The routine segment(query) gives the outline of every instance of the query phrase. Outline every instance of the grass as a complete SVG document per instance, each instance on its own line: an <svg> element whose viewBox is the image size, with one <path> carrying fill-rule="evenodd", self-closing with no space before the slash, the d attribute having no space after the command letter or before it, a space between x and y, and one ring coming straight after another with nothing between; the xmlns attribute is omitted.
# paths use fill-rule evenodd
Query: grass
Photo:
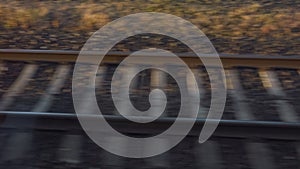
<svg viewBox="0 0 300 169"><path fill-rule="evenodd" d="M120 1L114 0L90 0L86 1L80 0L65 0L49 1L51 0L41 1L36 0L12 1L4 0L0 2L0 31L4 32L11 29L36 29L49 30L59 28L60 31L65 30L73 32L92 32L98 30L100 27L113 20L126 15L139 12L161 12L168 13L182 17L188 20L197 26L210 37L224 39L234 39L253 38L260 42L269 39L288 42L292 39L296 39L295 43L299 42L300 33L299 29L300 25L300 4L298 1L286 0L279 3L276 1L260 1L240 0L234 1L206 0L188 0L184 1L180 0L124 0Z"/></svg>

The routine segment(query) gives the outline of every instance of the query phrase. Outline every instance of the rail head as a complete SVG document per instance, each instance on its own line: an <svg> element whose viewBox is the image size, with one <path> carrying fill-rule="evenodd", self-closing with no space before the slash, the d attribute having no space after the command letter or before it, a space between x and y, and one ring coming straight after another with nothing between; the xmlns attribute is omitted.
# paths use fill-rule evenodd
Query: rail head
<svg viewBox="0 0 300 169"><path fill-rule="evenodd" d="M229 120L221 120L218 127L213 136L218 137L223 137L259 139L299 140L300 140L300 123L275 122L269 121L251 121ZM79 123L75 114L61 113L24 112L20 112L0 111L0 128L4 129L35 130L69 131L82 133L83 131ZM82 115L83 117L92 121L98 118L103 118L116 129L121 132L131 134L156 134L167 128L174 123L175 119L181 125L191 122L191 119L185 118L176 119L177 118L161 118L152 123L151 123L137 127L135 123L130 123L125 119L119 116L107 115L103 116L95 115ZM206 119L197 119L193 128L188 135L191 136L198 136L204 124ZM215 120L208 120L212 122Z"/></svg>
<svg viewBox="0 0 300 169"><path fill-rule="evenodd" d="M219 54L224 67L244 66L248 66L262 68L278 67L291 68L299 68L300 64L300 56L272 56L264 55L248 54L244 55L232 54ZM80 52L78 51L73 51L51 50L34 50L12 49L0 49L0 59L5 60L33 61L41 61L64 62L75 62ZM111 63L118 63L130 54L129 52L110 52L106 55L109 56L104 62ZM200 65L202 64L198 57L197 57L191 53L176 53L177 57L178 56L191 65L199 64ZM204 57L210 57L208 56L201 56ZM97 53L93 55L97 55Z"/></svg>

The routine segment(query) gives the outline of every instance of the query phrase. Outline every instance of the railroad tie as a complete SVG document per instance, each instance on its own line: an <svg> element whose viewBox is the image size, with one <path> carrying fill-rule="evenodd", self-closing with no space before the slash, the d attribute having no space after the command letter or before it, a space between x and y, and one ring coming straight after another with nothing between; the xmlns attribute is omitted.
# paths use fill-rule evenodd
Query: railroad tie
<svg viewBox="0 0 300 169"><path fill-rule="evenodd" d="M28 131L26 132L28 133L18 133L14 135L10 138L9 144L11 145L7 146L8 147L14 147L16 148L15 152L8 152L7 158L5 159L11 159L22 158L22 154L24 156L28 150L28 147L31 147L33 134L32 130ZM46 111L48 106L48 105L44 104L50 102L50 100L46 100L51 98L51 96L47 94L46 96L42 98L37 105L33 110L34 111L39 112ZM20 119L17 121L13 121L16 123L26 123L28 127L34 127L35 123L35 119L31 119L27 119L27 120ZM51 86L48 90L48 93L55 93L55 90L59 90L60 89L55 89L54 86L58 86L60 82L59 83L57 79L55 79L51 82ZM57 78L60 78L60 75L64 73L66 70L61 67L60 67L57 72L56 74ZM11 120L8 118L6 121L8 124ZM29 69L32 70L34 69ZM22 86L17 86L20 87Z"/></svg>
<svg viewBox="0 0 300 169"><path fill-rule="evenodd" d="M151 87L156 88L161 88L165 87L167 83L167 79L164 72L160 70L154 69L151 72Z"/></svg>
<svg viewBox="0 0 300 169"><path fill-rule="evenodd" d="M58 156L59 160L64 162L71 163L80 163L80 159L82 140L82 136L78 135L67 135L63 137L63 141L62 142L61 147L58 152ZM86 100L79 107L79 112L84 112L87 114L95 114L96 110L90 106L91 104L90 100L91 96L89 92L83 95L82 99ZM57 82L55 82L61 85L60 89L63 85L65 80L68 73L68 71L59 71L58 76L61 75L60 72L65 72L65 75L63 75L62 74L63 80L61 83ZM100 85L103 79L104 78L97 78L97 79L96 83ZM103 74L104 68L99 68L99 69L97 73ZM57 78L59 79L57 80L62 79L62 78Z"/></svg>
<svg viewBox="0 0 300 169"><path fill-rule="evenodd" d="M275 96L280 99L273 100L276 104L281 120L287 122L297 122L298 120L296 113L292 105L290 104L285 100L282 99L287 98L286 94L283 91L277 76L276 75L273 71L268 71L261 69L259 72L260 77L262 80L264 86L267 90L270 95Z"/></svg>
<svg viewBox="0 0 300 169"><path fill-rule="evenodd" d="M31 132L29 133L17 133L13 135L10 137L6 147L10 147L13 149L8 149L2 152L5 153L3 154L4 160L12 160L20 158L22 158L23 155L27 153L29 147L31 147L32 141L32 134ZM9 90L5 95L3 100L0 104L0 109L4 109L11 104L14 100L14 96L18 95L17 94L22 92L24 88L27 84L29 80L34 74L37 69L38 66L34 64L29 64L28 66L27 64L18 77L12 85ZM20 119L16 122L15 119L8 117L4 123L11 123L12 121L16 123L26 123L28 127L29 126L33 126L33 120L26 120Z"/></svg>
<svg viewBox="0 0 300 169"><path fill-rule="evenodd" d="M12 104L14 100L14 96L16 96L20 93L23 92L24 89L30 79L34 74L36 71L38 67L37 65L33 64L29 64L27 65L26 65L18 77L10 87L7 93L6 93L2 96L3 100L0 103L0 110L3 110L11 104Z"/></svg>
<svg viewBox="0 0 300 169"><path fill-rule="evenodd" d="M263 143L261 143L255 142L257 143L252 142L246 144L247 153L249 158L249 160L253 169L274 169L275 167L273 164L271 156L272 155L269 151L267 146Z"/></svg>
<svg viewBox="0 0 300 169"><path fill-rule="evenodd" d="M196 72L194 71L193 71L196 76L196 81L197 79L200 95L200 111L199 118L207 118L208 113L210 108L210 100L209 102L209 106L207 103L208 98L205 97L208 97L206 96L211 94L209 90L208 90L206 85L209 83L210 86L210 82L208 73L203 70L202 69L201 71L202 67L198 67Z"/></svg>
<svg viewBox="0 0 300 169"><path fill-rule="evenodd" d="M4 69L4 66L2 62L0 60L0 76L3 71Z"/></svg>
<svg viewBox="0 0 300 169"><path fill-rule="evenodd" d="M245 95L239 79L237 71L232 69L226 69L225 71L227 86L227 91L232 97L234 101L234 103L235 115L238 120L253 120L255 119L249 108L248 104L247 104Z"/></svg>
<svg viewBox="0 0 300 169"><path fill-rule="evenodd" d="M206 93L202 84L203 82L201 78L201 76L199 76L199 70L197 69L193 69L191 70L193 74L189 73L187 74L186 79L188 91L191 94L195 93L195 87L197 87L200 95L200 100L201 98L201 97L205 96L205 92ZM199 106L199 111L197 117L198 118L205 118L207 117L208 109L201 105L201 100ZM194 83L193 80L192 76L194 76L197 83ZM194 102L193 104L195 104Z"/></svg>
<svg viewBox="0 0 300 169"><path fill-rule="evenodd" d="M170 162L170 158L169 153L165 153L149 158L146 159L146 161L149 165L150 166L154 168L170 168L171 166ZM152 140L151 139L152 144L146 144L149 146L144 147L144 149L143 151L151 152L152 150L163 149L166 147L168 147L169 142L168 139L160 138L156 138ZM168 137L173 137L171 136L170 136ZM156 143L153 143L154 142Z"/></svg>
<svg viewBox="0 0 300 169"><path fill-rule="evenodd" d="M160 70L154 69L152 69L150 75L150 89L165 89L167 84L167 80L166 73ZM159 97L161 96L159 94L158 97L155 97L155 105L151 105L153 106L152 109L155 112L161 112L161 107L164 106L160 104L163 99L163 98ZM163 113L161 116L167 116L167 115ZM146 116L156 116L154 115L150 115L150 114Z"/></svg>
<svg viewBox="0 0 300 169"><path fill-rule="evenodd" d="M131 104L130 99L129 101L129 97L127 94L129 93L128 89L129 90L125 84L129 82L130 82L133 87L136 87L137 83L137 81L131 81L134 79L130 79L129 73L130 74L131 74L136 71L134 66L127 65L125 66L118 69L120 69L122 73L120 74L115 74L116 78L115 79L117 80L112 83L112 86L115 86L114 89L113 93L118 93L120 97L115 101L117 102L116 104L120 105L121 110L123 111L122 114L128 116L134 116L134 115L130 109L130 105L127 104ZM116 112L115 114L117 114Z"/></svg>
<svg viewBox="0 0 300 169"><path fill-rule="evenodd" d="M222 169L222 162L221 151L219 146L217 142L213 141L208 141L202 144L196 145L195 152L196 162L197 168L214 169Z"/></svg>
<svg viewBox="0 0 300 169"><path fill-rule="evenodd" d="M145 152L152 152L153 150L162 149L165 147L167 147L168 141L167 139L161 138L152 139L151 142L153 143L146 144L147 146L142 147L138 147L135 145L127 141L129 141L123 136L113 136L109 134L104 134L105 136L103 137L109 145L108 144L108 149L113 151L114 152L121 152L121 154L126 154L133 155L132 152L138 152L142 154L148 154ZM149 158L146 158L145 161L149 166L157 168L169 168L171 164L170 165L169 157L168 153L166 153L161 155ZM105 152L103 156L103 161L104 165L110 165L121 166L125 163L124 158L120 158L110 153Z"/></svg>
<svg viewBox="0 0 300 169"><path fill-rule="evenodd" d="M32 147L32 143L33 137L32 133L19 132L17 133L11 133L10 136L7 141L5 147L4 145L2 151L1 156L1 161L12 161L20 159L24 159L24 156L26 156Z"/></svg>
<svg viewBox="0 0 300 169"><path fill-rule="evenodd" d="M96 77L97 75L95 82L95 84L96 82L95 87L100 89L104 87L103 84L105 80L104 77L105 79L105 70L108 69L104 66L99 66L97 72Z"/></svg>
<svg viewBox="0 0 300 169"><path fill-rule="evenodd" d="M37 65L31 64L27 65L26 65L17 79L12 85L9 90L7 94L0 107L4 109L5 107L9 105L14 101L13 97L22 92L22 91L28 82L28 81L34 74L37 69ZM27 133L15 133L17 134L11 136L10 141L6 144L9 144L5 147L14 147L15 149L16 150L8 151L7 154L7 160L21 158L21 156L27 153L28 149L28 147L31 147L32 142L32 138L33 136L31 132ZM20 120L21 121L15 119L8 116L4 123L8 124L15 123L24 123L24 121ZM26 121L26 125L30 127L34 126L34 119L29 119ZM6 151L3 152L6 153Z"/></svg>
<svg viewBox="0 0 300 169"><path fill-rule="evenodd" d="M81 99L83 100L78 106L78 112L84 112L86 114L96 114L98 107L96 107L92 106L92 100L91 98L93 97L92 93L88 92L87 93L83 93ZM100 67L97 72L97 76L95 82L95 87L102 87L102 82L104 81L104 77L105 67ZM100 77L98 76L99 74L100 76Z"/></svg>
<svg viewBox="0 0 300 169"><path fill-rule="evenodd" d="M102 140L110 144L106 147L110 150L113 150L114 152L118 151L123 151L123 153L125 153L131 148L127 143L127 142L126 138L122 137L120 137L104 133L102 138ZM101 158L102 160L102 164L106 166L123 166L125 162L123 157L120 157L116 155L109 152L104 152Z"/></svg>
<svg viewBox="0 0 300 169"><path fill-rule="evenodd" d="M298 159L299 162L300 160L300 142L296 143L297 148L296 146L297 149Z"/></svg>
<svg viewBox="0 0 300 169"><path fill-rule="evenodd" d="M66 79L68 75L70 70L70 66L68 65L61 65L59 66L58 66L53 78L47 90L46 94L43 95L39 101L35 106L32 111L35 112L47 112L48 110L51 106L53 99L53 94L54 94L58 93L63 86Z"/></svg>
<svg viewBox="0 0 300 169"><path fill-rule="evenodd" d="M59 149L57 153L58 159L60 161L70 163L76 163L74 164L80 163L81 146L82 144L83 139L81 135L68 135L64 136Z"/></svg>

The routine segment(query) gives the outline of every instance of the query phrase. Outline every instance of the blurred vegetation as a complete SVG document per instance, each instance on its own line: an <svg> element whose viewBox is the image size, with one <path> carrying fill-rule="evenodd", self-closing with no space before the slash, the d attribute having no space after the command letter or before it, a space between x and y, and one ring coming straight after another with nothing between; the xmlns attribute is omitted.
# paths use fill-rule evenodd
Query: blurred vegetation
<svg viewBox="0 0 300 169"><path fill-rule="evenodd" d="M47 36L41 36L42 40L38 39L41 32L50 32L55 35L55 31L59 37L55 40L57 41L64 37L69 40L77 40L77 46L69 49L79 49L88 37L79 37L78 34L83 35L89 35L110 21L129 14L141 12L162 12L176 15L188 20L197 26L211 39L218 51L228 53L260 53L294 55L299 55L300 33L300 1L284 0L286 1L256 1L242 0L232 1L210 0L136 0L124 0L120 1L112 0L72 0L42 1L34 0L14 1L2 0L0 3L0 41L0 47L17 47L21 40L17 41L13 41L7 34L12 32L11 36L21 36L29 34L37 39L37 43L44 43L47 47ZM55 49L59 49L59 45L48 45L48 48ZM16 29L26 31L23 34L13 33ZM65 36L59 36L63 32ZM29 45L28 48L36 48ZM68 49L65 46L60 49Z"/></svg>

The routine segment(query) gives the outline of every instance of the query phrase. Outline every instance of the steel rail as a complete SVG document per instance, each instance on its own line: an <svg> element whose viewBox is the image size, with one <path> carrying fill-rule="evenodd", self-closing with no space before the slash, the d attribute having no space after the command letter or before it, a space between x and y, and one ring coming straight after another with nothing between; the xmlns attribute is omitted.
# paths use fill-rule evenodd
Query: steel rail
<svg viewBox="0 0 300 169"><path fill-rule="evenodd" d="M292 140L300 140L300 123L273 122L269 121L251 121L229 120L221 120L217 129L213 135L215 137L224 137L256 139L269 139ZM22 112L0 111L0 129L32 130L63 131L67 131L77 133L82 133L83 131L75 114L63 113L52 113L30 112ZM105 118L106 121L116 129L121 132L131 134L157 134L168 128L176 119L181 126L192 121L191 119L185 118L162 118L150 123L141 125L137 127L137 124L133 123L128 123L129 121L120 116L104 115L106 116L92 115L81 115L91 121L92 124L96 118ZM193 128L188 135L191 136L198 136L206 119L197 119ZM210 120L208 121L212 122L215 120Z"/></svg>
<svg viewBox="0 0 300 169"><path fill-rule="evenodd" d="M275 56L261 55L249 54L245 55L229 54L219 54L224 67L243 66L251 66L261 68L276 67L295 68L299 68L300 62L300 56ZM64 62L75 62L80 52L78 51L72 51L50 50L30 50L4 49L0 49L0 59L9 60L35 61L41 61ZM128 52L110 52L104 62L117 63L121 60L126 57L131 53ZM198 64L202 64L197 57L191 53L176 53L176 55L180 57L190 65ZM202 56L205 57L210 57L208 56Z"/></svg>

